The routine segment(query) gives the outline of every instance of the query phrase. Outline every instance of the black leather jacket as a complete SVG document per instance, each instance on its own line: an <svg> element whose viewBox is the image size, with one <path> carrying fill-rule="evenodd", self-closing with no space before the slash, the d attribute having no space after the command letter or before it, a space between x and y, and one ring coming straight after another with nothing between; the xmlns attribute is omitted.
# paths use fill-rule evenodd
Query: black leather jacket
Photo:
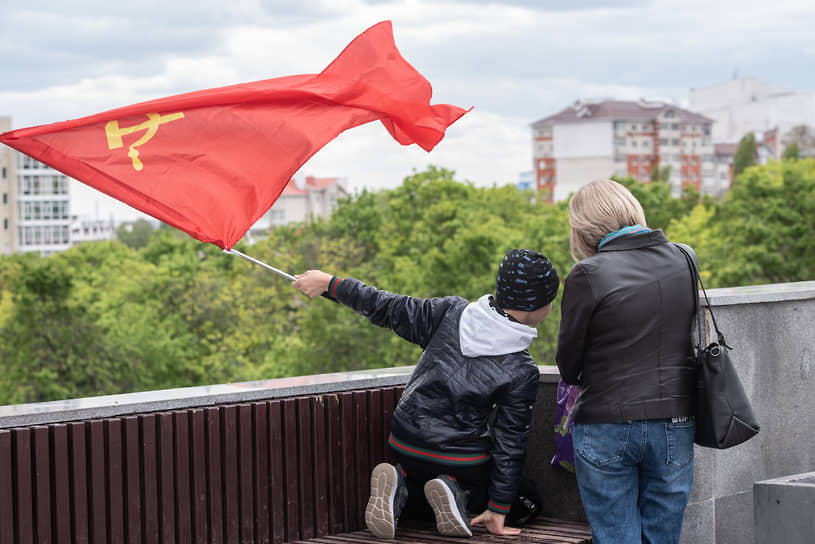
<svg viewBox="0 0 815 544"><path fill-rule="evenodd" d="M576 264L566 278L561 308L561 318L556 359L562 378L568 383L581 385L574 418L577 423L609 423L637 420L689 416L693 414L692 403L695 390L695 375L691 347L691 331L696 289L685 257L675 245L669 242L661 229L619 237L602 246L598 252Z"/></svg>
<svg viewBox="0 0 815 544"><path fill-rule="evenodd" d="M526 453L528 433L539 382L539 371L527 349L506 354L466 357L461 351L460 322L468 301L459 297L420 299L378 290L352 278L345 278L338 283L334 292L337 301L352 308L377 325L389 328L401 337L422 347L424 351L413 372L394 412L391 427L392 436L411 445L452 454L489 453L494 461L488 493L491 501L501 505L509 505L514 500ZM534 329L513 323L512 327L526 327L532 334L526 345L534 338Z"/></svg>

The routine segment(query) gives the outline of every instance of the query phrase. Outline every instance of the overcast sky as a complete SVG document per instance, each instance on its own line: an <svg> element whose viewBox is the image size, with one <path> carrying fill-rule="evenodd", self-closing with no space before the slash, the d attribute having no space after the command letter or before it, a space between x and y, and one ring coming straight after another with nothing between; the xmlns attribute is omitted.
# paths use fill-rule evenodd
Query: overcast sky
<svg viewBox="0 0 815 544"><path fill-rule="evenodd" d="M414 170L433 164L457 171L457 178L482 186L516 181L520 172L532 169L530 124L567 106L579 98L660 99L686 104L688 89L710 86L738 76L755 78L795 91L815 91L815 3L811 0L777 0L771 3L730 0L136 0L127 3L104 0L0 0L0 115L12 116L13 129L66 120L142 101L195 90L297 74L319 73L357 35L380 20L392 20L396 44L404 57L433 84L433 103L449 103L473 110L448 129L446 138L430 153L397 144L378 122L349 130L316 154L300 171L306 175L347 178L349 189L395 187ZM139 213L78 182L72 186L72 214L123 219L138 217Z"/></svg>

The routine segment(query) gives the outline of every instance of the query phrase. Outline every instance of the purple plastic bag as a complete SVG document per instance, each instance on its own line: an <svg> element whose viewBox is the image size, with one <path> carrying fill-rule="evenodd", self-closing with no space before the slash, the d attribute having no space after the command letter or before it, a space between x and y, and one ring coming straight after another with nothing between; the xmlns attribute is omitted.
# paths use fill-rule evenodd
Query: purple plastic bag
<svg viewBox="0 0 815 544"><path fill-rule="evenodd" d="M572 473L575 473L572 436L574 421L573 412L579 392L579 386L566 384L561 378L558 385L557 392L554 435L555 441L555 454L551 461L552 465Z"/></svg>

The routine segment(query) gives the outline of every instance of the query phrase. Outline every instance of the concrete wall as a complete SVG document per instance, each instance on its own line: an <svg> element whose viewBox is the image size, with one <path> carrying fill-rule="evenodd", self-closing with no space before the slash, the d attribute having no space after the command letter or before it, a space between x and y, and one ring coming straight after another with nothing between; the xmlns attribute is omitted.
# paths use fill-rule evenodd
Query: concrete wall
<svg viewBox="0 0 815 544"><path fill-rule="evenodd" d="M694 487L686 514L681 543L686 544L744 544L753 542L753 486L755 482L815 470L815 364L815 336L811 325L815 320L815 282L796 283L713 290L709 291L717 321L729 345L733 347L731 358L737 365L745 389L749 394L761 426L760 434L742 445L721 451L696 447Z"/></svg>
<svg viewBox="0 0 815 544"><path fill-rule="evenodd" d="M789 544L812 544L815 540L815 518L812 514L815 510L815 471L756 483L753 488L755 543L774 542Z"/></svg>

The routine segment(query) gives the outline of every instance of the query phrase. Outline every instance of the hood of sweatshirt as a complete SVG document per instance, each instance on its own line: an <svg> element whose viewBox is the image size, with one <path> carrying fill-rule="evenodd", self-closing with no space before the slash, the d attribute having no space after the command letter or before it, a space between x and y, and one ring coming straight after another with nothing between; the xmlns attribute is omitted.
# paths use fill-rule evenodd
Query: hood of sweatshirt
<svg viewBox="0 0 815 544"><path fill-rule="evenodd" d="M476 301L469 304L464 310L461 316L459 325L460 347L463 355L469 357L503 355L517 352L528 348L531 343L537 336L537 329L511 320L500 314L490 306L489 299L490 295L484 295Z"/></svg>

